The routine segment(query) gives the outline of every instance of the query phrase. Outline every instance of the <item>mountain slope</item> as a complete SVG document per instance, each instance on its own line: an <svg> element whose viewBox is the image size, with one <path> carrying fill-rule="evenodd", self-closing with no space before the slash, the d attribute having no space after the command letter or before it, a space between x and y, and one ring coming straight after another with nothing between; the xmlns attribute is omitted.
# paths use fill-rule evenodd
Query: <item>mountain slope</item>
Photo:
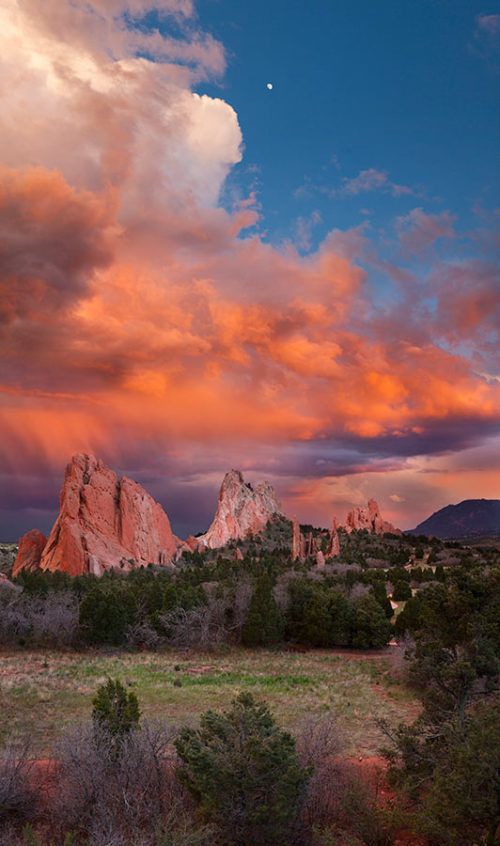
<svg viewBox="0 0 500 846"><path fill-rule="evenodd" d="M441 509L411 530L411 534L423 534L428 536L432 535L444 539L464 537L495 533L500 534L500 500L470 499L455 505L449 505Z"/></svg>

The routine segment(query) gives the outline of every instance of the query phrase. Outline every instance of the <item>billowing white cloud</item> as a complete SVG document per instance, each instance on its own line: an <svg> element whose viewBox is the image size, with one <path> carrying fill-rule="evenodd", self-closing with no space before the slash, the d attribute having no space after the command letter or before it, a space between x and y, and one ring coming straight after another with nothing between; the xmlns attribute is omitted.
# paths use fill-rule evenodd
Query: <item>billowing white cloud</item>
<svg viewBox="0 0 500 846"><path fill-rule="evenodd" d="M214 39L194 29L191 21L186 40L129 26L122 13L128 11L139 16L152 9L189 16L192 11L191 2L147 0L74 2L21 0L0 0L0 28L3 37L0 70L2 85L2 131L0 139L0 155L4 164L11 167L34 165L60 170L73 185L99 190L106 186L120 187L124 208L149 195L151 205L167 207L173 203L215 205L229 168L241 159L241 134L235 111L223 100L194 94L191 89L194 80L220 74L224 68L224 50Z"/></svg>

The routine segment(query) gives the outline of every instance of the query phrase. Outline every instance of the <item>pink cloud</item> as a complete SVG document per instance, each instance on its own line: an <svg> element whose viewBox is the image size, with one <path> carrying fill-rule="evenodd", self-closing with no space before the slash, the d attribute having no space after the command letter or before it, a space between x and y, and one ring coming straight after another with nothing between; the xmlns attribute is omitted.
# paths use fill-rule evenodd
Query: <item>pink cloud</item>
<svg viewBox="0 0 500 846"><path fill-rule="evenodd" d="M411 188L391 182L386 171L379 171L373 168L360 171L358 176L350 179L346 178L343 181L340 193L348 195L356 195L377 190L381 190L391 193L395 198L404 195L410 195L414 193Z"/></svg>
<svg viewBox="0 0 500 846"><path fill-rule="evenodd" d="M491 63L492 61L492 67L497 67L498 53L500 45L500 14L482 14L476 17L476 26L473 40L469 47L472 52Z"/></svg>
<svg viewBox="0 0 500 846"><path fill-rule="evenodd" d="M472 260L448 262L432 271L428 280L429 289L435 293L437 301L433 332L436 337L442 337L449 345L462 352L466 350L478 371L493 376L500 373L500 274L497 266L486 261Z"/></svg>
<svg viewBox="0 0 500 846"><path fill-rule="evenodd" d="M311 248L311 240L314 227L320 223L322 218L319 211L315 210L309 216L297 218L296 227L295 241L298 248L305 251L309 251Z"/></svg>
<svg viewBox="0 0 500 846"><path fill-rule="evenodd" d="M434 215L426 214L422 208L415 208L406 215L396 218L396 227L401 246L407 253L418 254L426 250L440 238L452 239L456 236L453 226L457 216L452 215L447 211Z"/></svg>
<svg viewBox="0 0 500 846"><path fill-rule="evenodd" d="M478 16L476 20L478 29L490 35L496 35L500 34L500 14L490 14L488 15L484 14Z"/></svg>

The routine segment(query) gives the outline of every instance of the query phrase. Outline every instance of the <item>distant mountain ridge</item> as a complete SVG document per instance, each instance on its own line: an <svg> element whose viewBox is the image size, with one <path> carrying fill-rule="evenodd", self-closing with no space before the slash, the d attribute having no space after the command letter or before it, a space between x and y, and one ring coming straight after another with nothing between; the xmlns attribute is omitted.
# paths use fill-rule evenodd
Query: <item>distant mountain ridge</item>
<svg viewBox="0 0 500 846"><path fill-rule="evenodd" d="M491 534L500 534L500 500L478 499L469 499L454 505L449 505L437 511L424 521L419 524L407 533L414 534L432 535L442 539L449 539Z"/></svg>

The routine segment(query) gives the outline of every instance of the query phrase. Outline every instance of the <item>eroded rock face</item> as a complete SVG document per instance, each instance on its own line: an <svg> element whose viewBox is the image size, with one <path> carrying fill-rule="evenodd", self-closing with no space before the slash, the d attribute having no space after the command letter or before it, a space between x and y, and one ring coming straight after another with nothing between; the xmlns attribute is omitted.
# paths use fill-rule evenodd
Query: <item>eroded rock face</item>
<svg viewBox="0 0 500 846"><path fill-rule="evenodd" d="M400 530L396 528L389 522L384 520L381 515L377 502L373 499L369 499L366 506L357 506L348 513L344 527L349 533L354 530L367 529L370 533L383 534L387 532L397 534L403 534Z"/></svg>
<svg viewBox="0 0 500 846"><path fill-rule="evenodd" d="M320 550L319 549L316 553L315 557L316 565L319 569L323 568L325 565L325 560L324 553Z"/></svg>
<svg viewBox="0 0 500 846"><path fill-rule="evenodd" d="M230 470L225 476L221 486L216 514L210 527L206 533L197 538L198 547L218 548L225 545L230 540L242 539L250 533L255 533L264 529L269 519L275 514L281 514L281 505L271 485L266 481L260 483L253 489L250 485L245 483L242 473L236 470Z"/></svg>
<svg viewBox="0 0 500 846"><path fill-rule="evenodd" d="M20 538L18 548L18 552L13 566L12 577L15 578L20 571L33 571L39 568L43 550L47 542L47 538L38 529L32 529Z"/></svg>
<svg viewBox="0 0 500 846"><path fill-rule="evenodd" d="M332 529L330 536L328 551L328 557L333 557L337 556L340 552L340 545L339 538L337 530L337 522L335 518L333 518L333 522Z"/></svg>
<svg viewBox="0 0 500 846"><path fill-rule="evenodd" d="M173 535L167 515L140 485L124 476L120 480L115 473L92 455L77 454L67 466L60 496L60 512L41 555L40 569L52 571L60 570L74 576L89 572L100 576L105 570L122 566L126 569L150 563L170 563L180 541Z"/></svg>
<svg viewBox="0 0 500 846"><path fill-rule="evenodd" d="M292 562L296 560L301 558L302 554L302 535L300 531L300 526L298 521L295 517L293 521L291 556Z"/></svg>

